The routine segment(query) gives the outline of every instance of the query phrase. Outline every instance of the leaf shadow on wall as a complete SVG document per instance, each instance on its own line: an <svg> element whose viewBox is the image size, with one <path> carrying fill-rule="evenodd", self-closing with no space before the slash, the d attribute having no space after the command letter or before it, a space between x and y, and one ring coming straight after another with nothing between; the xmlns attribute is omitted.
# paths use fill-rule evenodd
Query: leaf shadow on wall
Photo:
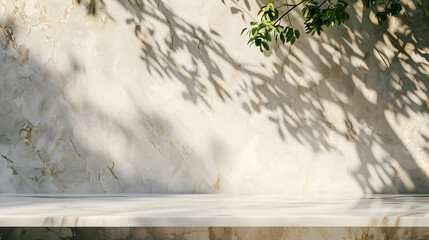
<svg viewBox="0 0 429 240"><path fill-rule="evenodd" d="M427 174L416 158L416 154L427 155L429 150L427 146L428 138L419 128L427 128L428 122L412 123L408 127L418 129L410 141L415 143L419 152L411 152L404 142L408 141L392 128L392 119L410 118L415 115L426 115L428 111L428 91L427 70L428 66L427 39L428 20L425 10L427 4L417 0L406 2L404 14L399 17L403 28L392 31L371 22L369 18L371 11L357 8L349 8L350 20L346 25L330 29L316 40L305 36L291 48L274 45L272 53L278 60L271 65L252 66L234 59L220 41L222 36L214 30L207 31L179 17L162 1L138 1L118 1L131 14L126 23L134 25L136 37L141 40L142 48L141 59L152 74L167 79L181 82L187 89L182 96L196 104L201 101L210 108L206 89L213 88L223 102L233 101L234 92L224 87L225 77L218 62L219 58L241 72L242 95L256 96L243 101L242 107L250 114L257 114L266 109L271 113L268 118L277 126L279 135L285 141L293 140L311 146L314 151L335 151L343 155L347 153L332 142L331 136L347 139L362 160L359 168L350 171L364 192L404 192L428 193L429 185ZM156 29L145 26L146 21L154 20L170 29L170 36L163 42L148 42L144 34L152 34ZM193 69L180 65L173 55L179 50L187 52L197 67ZM88 13L96 15L96 1L92 0L87 3ZM316 79L302 69L308 65L310 69L324 76ZM229 11L233 14L244 14L235 3ZM373 185L372 181L382 181L383 187ZM393 48L393 56L384 50ZM333 111L344 119L335 119ZM104 6L105 2L99 1L98 6ZM250 8L246 0L246 9Z"/></svg>
<svg viewBox="0 0 429 240"><path fill-rule="evenodd" d="M233 101L234 92L224 86L224 76L218 59L241 71L242 91L238 94L250 96L241 106L250 114L257 114L266 109L271 113L269 119L277 125L279 136L286 142L290 137L302 144L308 144L316 151L335 151L344 156L346 152L334 143L330 137L344 138L353 146L361 161L360 167L349 171L360 185L364 192L429 193L429 180L426 171L415 157L428 158L428 137L422 129L427 129L429 124L425 121L408 123L408 127L415 130L412 136L400 136L391 123L395 120L397 124L402 119L409 119L415 116L427 116L429 91L428 70L428 17L425 11L427 4L417 0L404 3L405 10L399 18L393 19L400 27L388 29L371 22L370 17L374 13L353 1L354 8L349 8L350 20L346 25L329 29L318 38L304 37L292 47L274 45L272 52L265 55L278 59L271 65L253 66L234 59L220 40L222 36L214 30L207 31L179 17L162 1L149 2L137 1L119 1L133 15L127 22L135 25L135 35L141 40L142 46L141 58L148 70L155 75L184 84L188 91L183 93L183 97L195 103L202 101L210 108L206 89L213 88L223 102ZM170 29L170 37L163 42L147 42L142 31L152 34L157 29L145 28L145 21L154 19ZM179 64L174 56L178 50L187 52L196 66L193 70ZM316 79L304 71L303 66L324 76ZM230 13L244 15L233 1ZM410 152L406 142L416 145L417 152ZM293 16L294 25L299 25L300 18L298 14ZM340 119L334 118L334 113L344 117ZM372 182L383 182L382 187Z"/></svg>
<svg viewBox="0 0 429 240"><path fill-rule="evenodd" d="M138 104L131 90L127 95L130 100L135 124L125 124L88 100L75 103L69 99L76 97L67 95L66 88L75 87L81 88L79 94L85 94L97 79L81 83L84 87L80 86L77 82L87 71L82 63L71 55L64 55L68 60L66 66L59 72L53 68L50 61L44 62L23 44L18 44L14 39L21 29L10 20L0 24L0 48L4 50L0 54L1 69L4 75L0 76L0 104L1 108L0 113L1 122L0 129L0 166L4 166L0 173L3 183L0 187L0 192L74 193L169 192L181 192L192 193L217 191L215 175L212 180L199 161L200 157L174 136L173 124L155 112L149 112ZM116 162L114 146L120 146L127 151L119 157L126 157L127 161ZM75 132L76 127L84 130L84 136ZM113 140L110 133L119 138ZM105 102L109 96L103 95ZM79 116L84 116L82 122ZM100 135L100 132L109 134Z"/></svg>

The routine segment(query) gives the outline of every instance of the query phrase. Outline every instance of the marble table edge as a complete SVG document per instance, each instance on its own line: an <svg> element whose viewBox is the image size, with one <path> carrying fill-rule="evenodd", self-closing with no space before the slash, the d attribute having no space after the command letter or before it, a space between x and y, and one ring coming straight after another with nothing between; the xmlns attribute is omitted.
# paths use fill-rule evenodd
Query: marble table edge
<svg viewBox="0 0 429 240"><path fill-rule="evenodd" d="M425 210L418 212L406 207L404 214L364 215L358 215L312 214L282 216L246 215L244 210L240 215L196 215L183 213L178 216L171 214L156 216L138 216L112 215L109 211L104 214L84 215L48 214L41 216L30 212L26 215L0 213L0 227L429 227L429 211ZM308 199L339 200L346 199L356 201L365 199L370 202L385 199L392 200L396 203L402 203L401 199L405 199L404 203L411 199L423 200L425 207L429 206L429 194L61 194L43 193L39 194L21 193L17 194L11 193L2 193L0 197L0 202L6 203L10 200L28 199L42 202L46 199L52 200L59 199L66 199L78 200L82 198L96 199L109 198L116 200L116 197L142 198L148 198L169 197L186 199L190 198L205 199L214 199L218 201L244 199L250 198L250 201L258 202L258 199L286 199L303 200Z"/></svg>

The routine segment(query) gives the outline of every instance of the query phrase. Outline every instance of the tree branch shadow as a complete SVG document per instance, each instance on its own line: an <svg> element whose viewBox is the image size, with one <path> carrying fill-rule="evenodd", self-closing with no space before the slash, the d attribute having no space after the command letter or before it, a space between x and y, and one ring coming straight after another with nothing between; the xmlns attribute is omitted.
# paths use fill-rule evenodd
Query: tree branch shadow
<svg viewBox="0 0 429 240"><path fill-rule="evenodd" d="M404 143L405 139L392 126L392 119L411 118L417 114L422 122L409 124L427 124L423 116L427 116L429 95L428 66L428 18L423 1L406 1L404 14L397 18L392 18L393 23L388 28L374 24L373 12L363 7L354 0L348 14L352 17L346 25L327 30L325 34L315 40L307 37L291 48L275 46L274 54L278 60L271 65L261 66L267 70L261 72L259 67L244 64L236 59L223 47L220 33L211 34L200 27L186 21L178 16L162 1L156 1L156 13L146 8L150 3L121 1L122 6L130 11L134 18L128 22L136 25L136 36L141 40L142 46L141 58L149 71L166 79L180 81L189 90L182 96L196 104L200 99L210 108L206 89L214 88L219 98L225 102L234 101L233 92L222 85L225 81L218 58L242 72L241 78L250 79L240 91L238 95L256 96L243 102L243 108L250 114L257 114L264 110L271 112L269 119L277 125L280 137L286 141L286 135L292 136L299 143L311 145L314 151L335 151L341 154L346 154L334 144L330 136L342 137L352 145L362 161L360 167L351 173L359 183L364 192L428 193L429 183L426 171ZM158 23L168 26L172 35L163 42L149 43L142 32L143 24L151 18L158 19ZM183 51L190 55L195 68L191 69L177 61L175 57L177 51ZM316 79L301 68L306 65L313 71L319 73L323 76ZM427 141L422 134L416 141L417 148L424 148ZM233 6L230 13L244 15L243 11ZM371 178L375 178L384 183L382 187L373 183ZM335 119L335 115L340 112L344 119ZM148 32L152 34L156 30L149 28ZM334 113L331 106L338 107ZM250 9L249 4L245 3L246 8ZM379 151L385 152L381 157ZM296 20L301 18L295 14ZM372 91L372 97L367 93Z"/></svg>

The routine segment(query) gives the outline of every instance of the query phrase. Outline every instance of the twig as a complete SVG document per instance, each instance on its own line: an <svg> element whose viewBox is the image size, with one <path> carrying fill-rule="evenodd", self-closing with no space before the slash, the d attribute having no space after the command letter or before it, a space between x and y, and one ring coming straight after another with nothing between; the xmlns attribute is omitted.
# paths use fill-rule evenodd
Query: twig
<svg viewBox="0 0 429 240"><path fill-rule="evenodd" d="M273 25L275 26L282 18L295 8L306 1L308 0L304 0L295 5L293 5L293 7L286 11Z"/></svg>
<svg viewBox="0 0 429 240"><path fill-rule="evenodd" d="M281 5L276 8L276 9L286 6L291 7L296 5L292 4L286 4L288 3Z"/></svg>
<svg viewBox="0 0 429 240"><path fill-rule="evenodd" d="M327 0L324 0L318 7L320 8L326 1L327 3Z"/></svg>
<svg viewBox="0 0 429 240"><path fill-rule="evenodd" d="M293 27L290 19L290 15L289 14L287 15L290 26ZM286 4L287 2L287 0L286 0ZM286 9L289 10L289 8Z"/></svg>

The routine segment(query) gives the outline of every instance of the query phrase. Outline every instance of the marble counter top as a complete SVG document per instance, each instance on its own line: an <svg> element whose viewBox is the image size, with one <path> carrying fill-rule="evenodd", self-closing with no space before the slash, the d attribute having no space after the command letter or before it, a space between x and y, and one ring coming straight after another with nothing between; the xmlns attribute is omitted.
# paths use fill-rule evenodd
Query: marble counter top
<svg viewBox="0 0 429 240"><path fill-rule="evenodd" d="M77 226L81 227L94 226L100 227L143 226L163 227L182 226L216 226L255 227L280 226L285 227L299 226L310 227L314 226L327 227L334 227L339 226L348 227L369 226L374 227L413 226L418 227L429 226L429 195L370 195L364 196L352 195L247 195L207 194L168 194L126 195L59 195L45 194L41 195L3 194L0 198L0 227L21 226Z"/></svg>

